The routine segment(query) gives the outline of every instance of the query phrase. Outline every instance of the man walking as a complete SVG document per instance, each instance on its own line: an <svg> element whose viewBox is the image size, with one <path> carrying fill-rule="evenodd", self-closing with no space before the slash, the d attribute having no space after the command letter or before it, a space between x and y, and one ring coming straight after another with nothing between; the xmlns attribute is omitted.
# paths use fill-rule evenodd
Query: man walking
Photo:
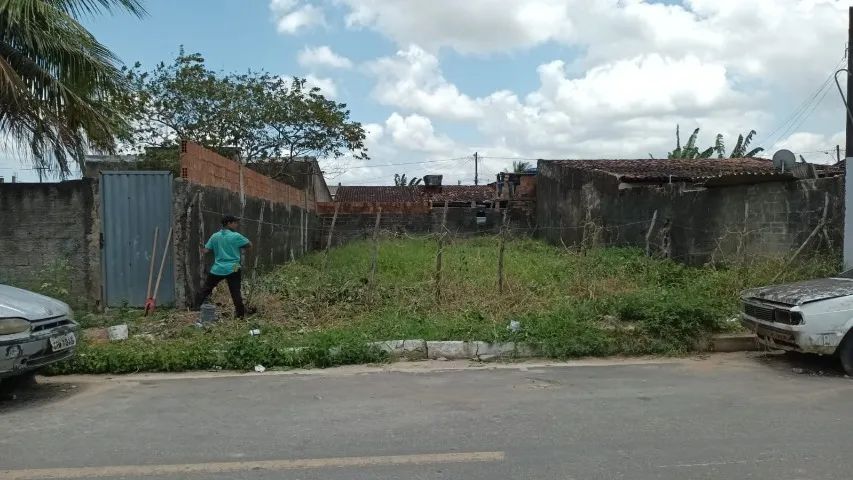
<svg viewBox="0 0 853 480"><path fill-rule="evenodd" d="M223 216L221 230L213 234L203 247L202 251L204 255L213 251L215 260L200 294L196 304L200 305L205 302L214 289L222 280L226 280L235 309L235 317L242 318L246 315L241 292L241 254L243 250L251 247L251 242L244 236L236 231L239 226L239 219L230 215Z"/></svg>

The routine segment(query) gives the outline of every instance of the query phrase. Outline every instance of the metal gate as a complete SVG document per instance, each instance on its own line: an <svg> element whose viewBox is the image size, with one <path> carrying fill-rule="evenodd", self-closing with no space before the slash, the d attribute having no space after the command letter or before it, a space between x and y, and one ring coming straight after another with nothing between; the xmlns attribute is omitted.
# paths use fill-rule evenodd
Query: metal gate
<svg viewBox="0 0 853 480"><path fill-rule="evenodd" d="M101 194L101 211L102 293L105 306L116 307L124 306L143 307L145 301L155 228L159 226L159 236L154 265L154 279L156 280L172 218L172 175L168 172L140 171L101 172L100 184ZM175 304L175 285L173 261L174 247L173 241L168 250L157 299L157 305Z"/></svg>

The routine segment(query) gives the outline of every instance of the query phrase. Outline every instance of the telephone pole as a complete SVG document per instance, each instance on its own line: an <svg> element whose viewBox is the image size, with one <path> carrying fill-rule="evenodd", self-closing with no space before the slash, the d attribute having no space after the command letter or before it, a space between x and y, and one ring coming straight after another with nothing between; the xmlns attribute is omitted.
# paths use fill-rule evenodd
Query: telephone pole
<svg viewBox="0 0 853 480"><path fill-rule="evenodd" d="M475 171L474 184L478 186L478 154L476 151L473 156L474 156ZM850 9L853 10L853 8Z"/></svg>
<svg viewBox="0 0 853 480"><path fill-rule="evenodd" d="M848 107L853 107L851 104L851 93L853 93L853 56L850 50L853 45L853 7L849 7L849 26L848 35L847 58L847 92L846 92ZM846 132L845 157L853 156L853 121L847 111L845 111Z"/></svg>

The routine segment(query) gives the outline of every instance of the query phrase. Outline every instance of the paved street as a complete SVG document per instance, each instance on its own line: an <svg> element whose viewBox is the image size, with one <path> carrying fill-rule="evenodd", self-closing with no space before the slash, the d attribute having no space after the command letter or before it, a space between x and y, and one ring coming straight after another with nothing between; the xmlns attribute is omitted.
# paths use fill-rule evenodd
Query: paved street
<svg viewBox="0 0 853 480"><path fill-rule="evenodd" d="M705 358L642 362L597 362L555 366L533 364L472 368L466 363L442 362L313 371L306 374L223 375L219 374L47 379L15 400L0 403L0 479L13 480L46 478L379 479L776 479L850 479L853 462L849 454L853 421L850 412L853 383L839 374L831 363L756 354L731 354Z"/></svg>

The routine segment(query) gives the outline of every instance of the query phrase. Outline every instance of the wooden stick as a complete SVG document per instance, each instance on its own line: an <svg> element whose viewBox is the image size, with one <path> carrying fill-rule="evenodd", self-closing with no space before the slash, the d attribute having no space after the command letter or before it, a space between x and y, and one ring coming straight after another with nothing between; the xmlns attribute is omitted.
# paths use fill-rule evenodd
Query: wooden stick
<svg viewBox="0 0 853 480"><path fill-rule="evenodd" d="M328 236L324 254L323 263L323 269L325 272L327 264L328 256L331 246L333 238L333 235L339 210L340 203L336 202L333 216Z"/></svg>
<svg viewBox="0 0 853 480"><path fill-rule="evenodd" d="M164 247L163 253L157 278L152 298L156 300L164 268L168 254L169 248L171 242L172 234L172 228L170 227Z"/></svg>
<svg viewBox="0 0 853 480"><path fill-rule="evenodd" d="M646 250L645 252L647 257L651 256L650 240L655 227L656 222L657 218L658 212L659 211L655 210L648 230L645 237Z"/></svg>
<svg viewBox="0 0 853 480"><path fill-rule="evenodd" d="M504 280L504 260L506 237L506 223L507 213L509 209L509 203L508 201L503 213L502 220L500 237L500 241L498 261L498 292L503 294Z"/></svg>
<svg viewBox="0 0 853 480"><path fill-rule="evenodd" d="M441 233L438 239L438 247L436 255L435 288L435 295L436 303L440 302L441 294L441 282L443 262L443 254L444 242L447 234L446 229L446 223L448 207L448 201L445 201L443 210L441 228Z"/></svg>
<svg viewBox="0 0 853 480"><path fill-rule="evenodd" d="M153 273L158 240L159 238L159 226L155 227L153 244L151 252L151 256L149 264L149 271L147 288L146 299L151 298L152 289Z"/></svg>
<svg viewBox="0 0 853 480"><path fill-rule="evenodd" d="M781 271L772 278L771 283L775 282L785 271L787 268L793 261L804 249L815 236L819 232L824 228L828 212L829 204L829 194L825 192L825 203L822 216L817 225L803 243L785 263Z"/></svg>
<svg viewBox="0 0 853 480"><path fill-rule="evenodd" d="M374 283L377 269L378 257L378 252L379 248L378 244L379 230L382 210L380 206L377 212L375 223L375 226L373 236L373 242L374 246L372 260L370 282L371 286Z"/></svg>

